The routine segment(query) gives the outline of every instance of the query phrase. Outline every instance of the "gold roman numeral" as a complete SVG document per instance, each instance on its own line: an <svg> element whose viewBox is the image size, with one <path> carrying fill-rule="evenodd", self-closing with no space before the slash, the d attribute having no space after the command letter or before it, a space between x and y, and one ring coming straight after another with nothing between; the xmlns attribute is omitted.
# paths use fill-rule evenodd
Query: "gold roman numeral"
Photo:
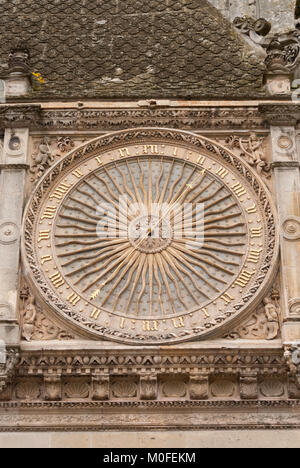
<svg viewBox="0 0 300 468"><path fill-rule="evenodd" d="M39 233L38 243L39 242L40 242L44 240L49 240L50 238L50 230L41 230Z"/></svg>
<svg viewBox="0 0 300 468"><path fill-rule="evenodd" d="M153 321L143 321L143 330L146 331L150 332L151 331L158 331L159 322L155 320Z"/></svg>
<svg viewBox="0 0 300 468"><path fill-rule="evenodd" d="M61 287L65 282L61 275L58 273L54 273L51 277L50 275L50 279L53 285L57 288Z"/></svg>
<svg viewBox="0 0 300 468"><path fill-rule="evenodd" d="M123 158L123 157L130 156L130 152L129 152L128 148L121 148L123 149L119 149L120 156Z"/></svg>
<svg viewBox="0 0 300 468"><path fill-rule="evenodd" d="M92 313L91 313L90 317L95 320L98 320L99 316L100 316L101 312L99 309L95 308L94 309Z"/></svg>
<svg viewBox="0 0 300 468"><path fill-rule="evenodd" d="M59 200L62 200L63 197L67 192L71 186L72 185L70 185L63 183L59 185L59 186L49 198L50 198L52 201L54 197L55 198Z"/></svg>
<svg viewBox="0 0 300 468"><path fill-rule="evenodd" d="M235 298L228 293L226 293L220 297L222 298L220 299L223 299L226 305L231 303L234 299Z"/></svg>
<svg viewBox="0 0 300 468"><path fill-rule="evenodd" d="M197 162L199 165L203 165L205 162L206 161L206 157L202 156L199 156L198 160L197 158Z"/></svg>
<svg viewBox="0 0 300 468"><path fill-rule="evenodd" d="M157 154L159 153L158 146L159 145L144 145L143 150L144 154L148 154L150 152L152 154Z"/></svg>
<svg viewBox="0 0 300 468"><path fill-rule="evenodd" d="M240 198L246 194L247 193L245 189L242 185L243 184L238 183L232 186L232 188L233 190L239 198Z"/></svg>
<svg viewBox="0 0 300 468"><path fill-rule="evenodd" d="M55 207L48 206L45 210L42 217L41 216L41 220L48 219L53 219L57 208Z"/></svg>
<svg viewBox="0 0 300 468"><path fill-rule="evenodd" d="M253 206L246 209L247 213L250 214L255 214L257 212L257 208L255 202Z"/></svg>
<svg viewBox="0 0 300 468"><path fill-rule="evenodd" d="M172 319L173 325L175 329L176 327L176 329L185 327L184 318L185 317L179 317L176 319Z"/></svg>
<svg viewBox="0 0 300 468"><path fill-rule="evenodd" d="M202 308L201 310L204 314L204 315L205 318L209 318L210 317L209 313L208 313L206 308Z"/></svg>
<svg viewBox="0 0 300 468"><path fill-rule="evenodd" d="M81 298L77 294L73 293L71 294L67 297L68 302L74 306L79 302Z"/></svg>
<svg viewBox="0 0 300 468"><path fill-rule="evenodd" d="M229 171L222 167L220 167L216 173L218 175L223 179L229 174Z"/></svg>
<svg viewBox="0 0 300 468"><path fill-rule="evenodd" d="M248 257L247 261L252 263L256 263L257 264L260 258L260 255L262 251L262 249L258 250L251 250Z"/></svg>
<svg viewBox="0 0 300 468"><path fill-rule="evenodd" d="M99 156L95 158L97 161L99 165L100 166L104 165L103 164L102 158Z"/></svg>
<svg viewBox="0 0 300 468"><path fill-rule="evenodd" d="M125 323L125 318L122 317L120 320L120 326L118 326L122 329L124 329Z"/></svg>
<svg viewBox="0 0 300 468"><path fill-rule="evenodd" d="M252 228L251 231L251 238L258 238L262 236L262 229L261 227L259 228Z"/></svg>
<svg viewBox="0 0 300 468"><path fill-rule="evenodd" d="M82 174L80 169L77 169L73 171L72 174L76 177L80 179L83 175L84 174Z"/></svg>
<svg viewBox="0 0 300 468"><path fill-rule="evenodd" d="M254 272L250 272L244 269L238 279L237 279L235 283L239 286L243 287L243 288L247 286L249 283L252 277L255 273L255 270Z"/></svg>
<svg viewBox="0 0 300 468"><path fill-rule="evenodd" d="M44 255L41 259L41 262L43 266L46 262L47 262L51 261L53 258L51 255L46 255L45 257Z"/></svg>

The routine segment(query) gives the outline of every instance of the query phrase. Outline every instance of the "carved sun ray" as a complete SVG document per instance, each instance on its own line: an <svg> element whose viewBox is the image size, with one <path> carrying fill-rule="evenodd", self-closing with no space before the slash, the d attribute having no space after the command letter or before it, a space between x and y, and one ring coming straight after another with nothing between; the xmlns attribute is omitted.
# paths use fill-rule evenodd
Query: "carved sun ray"
<svg viewBox="0 0 300 468"><path fill-rule="evenodd" d="M230 191L216 179L197 166L171 158L160 157L156 159L138 157L105 166L82 181L70 195L59 215L55 238L62 269L78 290L89 295L98 307L136 317L153 317L173 315L201 306L217 297L228 282L238 272L246 244L246 233L243 215ZM202 209L201 202L205 206L203 223L199 227L196 220ZM138 203L147 208L148 215L141 209L131 206ZM153 214L152 206L158 207L157 214ZM114 226L114 235L108 235ZM182 220L185 224L182 230Z"/></svg>

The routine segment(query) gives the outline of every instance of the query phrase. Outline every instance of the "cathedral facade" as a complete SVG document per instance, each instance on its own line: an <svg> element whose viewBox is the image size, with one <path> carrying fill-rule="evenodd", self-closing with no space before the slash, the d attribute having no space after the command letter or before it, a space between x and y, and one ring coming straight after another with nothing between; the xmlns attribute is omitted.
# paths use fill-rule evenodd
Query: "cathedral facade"
<svg viewBox="0 0 300 468"><path fill-rule="evenodd" d="M58 435L67 431L74 442L79 431L80 443L101 446L119 431L111 443L127 444L124 434L137 444L151 444L141 435L150 432L158 445L163 437L166 445L200 446L201 435L218 431L224 438L229 431L252 431L260 441L259 431L290 431L299 438L300 420L300 71L300 4L294 0L147 0L67 0L59 3L53 0L0 0L1 18L0 77L0 444L13 437L35 443L32 433L42 432L41 444L59 440Z"/></svg>

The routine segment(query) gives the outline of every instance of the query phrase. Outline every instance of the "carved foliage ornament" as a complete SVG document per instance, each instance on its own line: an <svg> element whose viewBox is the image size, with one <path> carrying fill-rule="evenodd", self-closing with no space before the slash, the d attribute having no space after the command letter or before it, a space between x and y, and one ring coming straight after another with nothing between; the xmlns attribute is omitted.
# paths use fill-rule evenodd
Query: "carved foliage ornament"
<svg viewBox="0 0 300 468"><path fill-rule="evenodd" d="M42 179L30 199L24 216L23 258L31 281L40 292L44 300L59 316L80 327L86 334L134 344L148 344L180 342L207 336L257 304L263 298L275 272L278 253L278 237L275 211L271 200L257 176L247 164L221 146L205 138L186 132L156 129L138 129L104 136L81 146L55 165ZM180 214L184 211L184 230Z"/></svg>

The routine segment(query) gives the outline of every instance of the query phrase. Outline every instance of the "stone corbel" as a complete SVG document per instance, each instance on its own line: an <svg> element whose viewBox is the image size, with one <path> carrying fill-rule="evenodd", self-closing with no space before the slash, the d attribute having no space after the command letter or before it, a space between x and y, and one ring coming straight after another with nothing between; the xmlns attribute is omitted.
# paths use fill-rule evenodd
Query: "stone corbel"
<svg viewBox="0 0 300 468"><path fill-rule="evenodd" d="M61 376L45 376L44 378L44 382L45 400L48 401L60 401L62 398L62 387Z"/></svg>
<svg viewBox="0 0 300 468"><path fill-rule="evenodd" d="M141 400L156 400L158 395L158 388L157 377L158 376L154 375L149 374L151 375L142 375L140 379L140 396Z"/></svg>
<svg viewBox="0 0 300 468"><path fill-rule="evenodd" d="M190 391L190 396L191 400L207 400L209 397L209 375L207 374L192 374L190 377L190 385L189 383Z"/></svg>
<svg viewBox="0 0 300 468"><path fill-rule="evenodd" d="M110 396L110 383L109 376L107 375L96 375L92 377L92 399L96 401L102 401L109 400Z"/></svg>
<svg viewBox="0 0 300 468"><path fill-rule="evenodd" d="M241 373L240 378L240 393L241 399L247 400L256 399L258 398L258 384L257 373L252 371L245 371Z"/></svg>

